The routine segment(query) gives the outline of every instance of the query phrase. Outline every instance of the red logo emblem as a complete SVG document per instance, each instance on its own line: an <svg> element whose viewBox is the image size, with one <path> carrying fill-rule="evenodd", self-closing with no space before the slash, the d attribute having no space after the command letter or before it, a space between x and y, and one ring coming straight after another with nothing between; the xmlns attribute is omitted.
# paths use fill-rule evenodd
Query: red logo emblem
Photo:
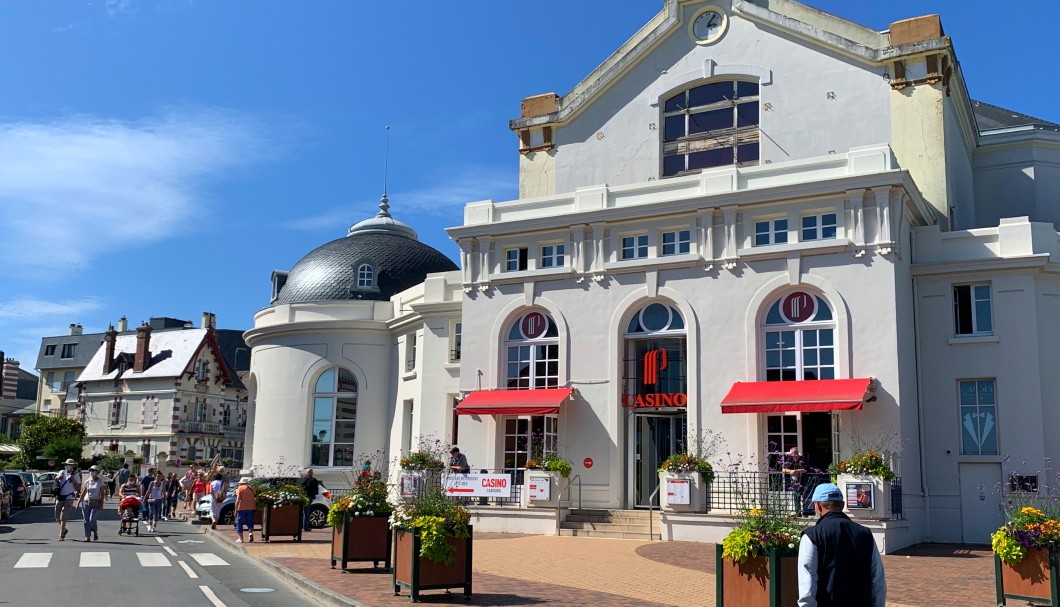
<svg viewBox="0 0 1060 607"><path fill-rule="evenodd" d="M668 365L668 352L664 349L653 349L645 353L643 360L643 376L645 385L656 385L658 381L660 371L667 369Z"/></svg>
<svg viewBox="0 0 1060 607"><path fill-rule="evenodd" d="M544 336L547 329L548 324L547 320L543 314L536 312L532 312L525 315L521 322L521 329L524 336L528 339L536 339Z"/></svg>
<svg viewBox="0 0 1060 607"><path fill-rule="evenodd" d="M816 298L813 296L804 292L796 292L788 295L784 298L781 304L781 315L790 322L795 323L799 323L807 321L813 318L816 313Z"/></svg>

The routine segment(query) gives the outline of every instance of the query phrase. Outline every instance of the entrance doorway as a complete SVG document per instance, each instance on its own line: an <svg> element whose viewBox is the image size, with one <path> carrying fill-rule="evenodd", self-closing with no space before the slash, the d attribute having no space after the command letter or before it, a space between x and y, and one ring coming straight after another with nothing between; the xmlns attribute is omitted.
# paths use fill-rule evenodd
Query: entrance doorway
<svg viewBox="0 0 1060 607"><path fill-rule="evenodd" d="M832 412L811 412L802 414L802 437L804 460L808 470L825 472L832 463L833 452L832 435Z"/></svg>
<svg viewBox="0 0 1060 607"><path fill-rule="evenodd" d="M1001 464L993 463L960 463L958 467L961 498L962 541L966 543L989 544L991 534L1003 523L1003 512L999 493L996 488L1000 484L1002 476Z"/></svg>
<svg viewBox="0 0 1060 607"><path fill-rule="evenodd" d="M686 448L687 426L687 414L682 412L675 414L637 414L633 415L635 452L634 471L634 507L649 507L653 501L651 496L659 485L658 470L663 461L675 453L685 452Z"/></svg>

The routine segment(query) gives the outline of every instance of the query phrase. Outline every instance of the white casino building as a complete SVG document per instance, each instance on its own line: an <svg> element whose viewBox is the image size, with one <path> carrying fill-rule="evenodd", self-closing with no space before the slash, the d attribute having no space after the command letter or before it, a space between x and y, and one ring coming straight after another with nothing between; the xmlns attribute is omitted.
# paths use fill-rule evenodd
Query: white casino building
<svg viewBox="0 0 1060 607"><path fill-rule="evenodd" d="M918 541L984 542L1001 521L997 486L1009 480L1008 463L1059 459L1060 410L1050 404L1060 382L1051 365L1060 355L1060 126L971 99L953 45L936 16L914 18L878 32L790 0L666 1L661 12L566 95L530 96L509 126L519 137L519 200L469 203L461 226L447 230L460 249L460 268L416 240L412 230L383 212L274 277L274 298L245 336L252 349L250 444L256 466L284 461L315 466L332 476L357 464L351 457L381 448L395 457L429 434L460 444L474 468L521 472L533 443L560 450L574 462L586 508L644 508L658 485L657 463L706 428L725 435L728 450L766 463L775 452L797 445L817 469L849 456L853 434L898 433L893 464L901 478L902 518L872 523L887 552ZM479 528L548 532L553 520L531 509L483 507ZM725 532L723 518L709 514L663 515L663 537L717 540Z"/></svg>

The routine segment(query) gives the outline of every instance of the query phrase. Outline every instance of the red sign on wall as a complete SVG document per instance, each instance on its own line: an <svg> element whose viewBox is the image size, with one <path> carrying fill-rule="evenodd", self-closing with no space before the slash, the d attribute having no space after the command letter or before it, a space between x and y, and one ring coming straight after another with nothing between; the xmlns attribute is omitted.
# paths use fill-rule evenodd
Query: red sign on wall
<svg viewBox="0 0 1060 607"><path fill-rule="evenodd" d="M683 393L674 393L672 394L623 394L621 400L622 406L630 408L682 407L687 406L687 395Z"/></svg>
<svg viewBox="0 0 1060 607"><path fill-rule="evenodd" d="M656 385L658 381L660 372L668 368L668 354L666 349L654 349L646 352L643 359L643 383L646 385Z"/></svg>
<svg viewBox="0 0 1060 607"><path fill-rule="evenodd" d="M588 469L592 468L594 463L592 459L587 457L583 461L583 466Z"/></svg>
<svg viewBox="0 0 1060 607"><path fill-rule="evenodd" d="M544 336L547 329L548 323L544 315L538 312L532 312L525 315L521 322L521 329L524 336L528 339L536 339Z"/></svg>
<svg viewBox="0 0 1060 607"><path fill-rule="evenodd" d="M807 321L814 317L816 313L816 298L813 296L804 292L795 292L786 296L781 304L781 315L787 320L793 323L799 323Z"/></svg>

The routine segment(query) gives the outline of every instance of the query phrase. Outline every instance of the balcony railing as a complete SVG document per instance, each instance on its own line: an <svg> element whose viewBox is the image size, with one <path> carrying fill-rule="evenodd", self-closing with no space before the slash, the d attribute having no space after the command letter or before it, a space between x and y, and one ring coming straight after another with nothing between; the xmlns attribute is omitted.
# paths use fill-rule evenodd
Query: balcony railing
<svg viewBox="0 0 1060 607"><path fill-rule="evenodd" d="M218 423L181 420L179 426L179 432L210 434L222 434L222 426Z"/></svg>
<svg viewBox="0 0 1060 607"><path fill-rule="evenodd" d="M243 426L226 426L224 429L225 438L231 440L245 440L246 428Z"/></svg>

